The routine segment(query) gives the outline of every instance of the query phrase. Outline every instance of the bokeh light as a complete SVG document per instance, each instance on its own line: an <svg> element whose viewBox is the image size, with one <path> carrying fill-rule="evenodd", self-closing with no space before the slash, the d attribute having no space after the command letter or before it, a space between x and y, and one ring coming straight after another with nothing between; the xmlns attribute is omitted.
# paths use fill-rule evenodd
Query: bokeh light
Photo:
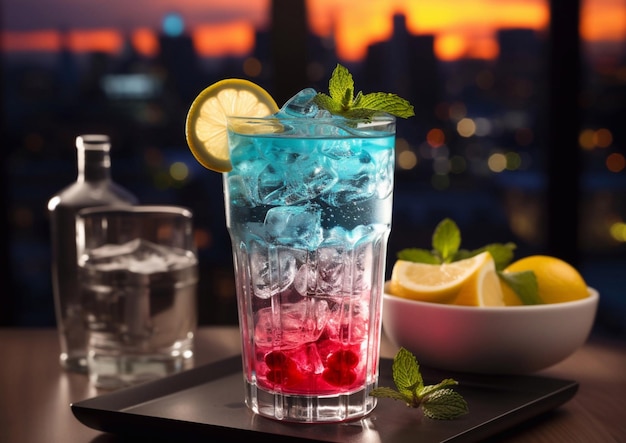
<svg viewBox="0 0 626 443"><path fill-rule="evenodd" d="M170 13L165 16L162 23L162 29L164 34L170 37L177 37L183 34L185 27L184 22L182 18L179 14L175 13Z"/></svg>
<svg viewBox="0 0 626 443"><path fill-rule="evenodd" d="M464 118L467 114L467 109L465 104L461 102L455 102L450 105L448 109L449 118L455 121L458 121Z"/></svg>
<svg viewBox="0 0 626 443"><path fill-rule="evenodd" d="M416 167L418 160L417 156L414 152L409 150L401 151L397 156L397 164L400 169L406 170L410 170Z"/></svg>
<svg viewBox="0 0 626 443"><path fill-rule="evenodd" d="M605 128L601 128L596 130L594 134L594 141L596 146L602 148L607 148L612 144L613 140L613 136L610 130Z"/></svg>
<svg viewBox="0 0 626 443"><path fill-rule="evenodd" d="M583 129L579 135L578 141L580 146L585 150L589 150L593 149L595 145L594 142L594 131L591 129Z"/></svg>
<svg viewBox="0 0 626 443"><path fill-rule="evenodd" d="M442 146L445 142L445 134L441 129L437 128L432 128L434 129L429 130L427 134L426 139L429 145L435 148Z"/></svg>
<svg viewBox="0 0 626 443"><path fill-rule="evenodd" d="M610 146L613 142L613 137L612 133L609 129L605 128L601 128L596 130L588 128L581 131L579 135L579 145L585 150L591 150L595 148L606 148Z"/></svg>
<svg viewBox="0 0 626 443"><path fill-rule="evenodd" d="M618 242L622 243L626 243L626 223L622 222L616 222L611 225L609 229L611 237Z"/></svg>
<svg viewBox="0 0 626 443"><path fill-rule="evenodd" d="M513 151L510 151L505 154L506 164L506 169L509 170L516 170L520 168L522 161L521 157L518 153Z"/></svg>
<svg viewBox="0 0 626 443"><path fill-rule="evenodd" d="M246 75L250 77L258 77L262 72L262 64L258 58L252 57L247 57L243 64L243 70Z"/></svg>
<svg viewBox="0 0 626 443"><path fill-rule="evenodd" d="M485 136L489 135L492 131L492 122L488 119L483 117L479 117L474 120L475 126L475 135L480 136Z"/></svg>
<svg viewBox="0 0 626 443"><path fill-rule="evenodd" d="M463 137L470 137L474 135L476 131L476 125L473 119L467 118L462 118L457 124L457 132Z"/></svg>
<svg viewBox="0 0 626 443"><path fill-rule="evenodd" d="M615 173L621 172L625 170L626 166L626 159L623 154L619 153L611 153L606 159L606 166L609 171Z"/></svg>
<svg viewBox="0 0 626 443"><path fill-rule="evenodd" d="M497 173L501 172L505 170L507 166L507 159L505 155L501 153L494 153L489 156L487 163L489 168L492 172L497 172Z"/></svg>
<svg viewBox="0 0 626 443"><path fill-rule="evenodd" d="M176 162L171 165L169 169L170 175L173 179L179 181L183 181L187 179L189 175L189 170L187 165L183 162Z"/></svg>

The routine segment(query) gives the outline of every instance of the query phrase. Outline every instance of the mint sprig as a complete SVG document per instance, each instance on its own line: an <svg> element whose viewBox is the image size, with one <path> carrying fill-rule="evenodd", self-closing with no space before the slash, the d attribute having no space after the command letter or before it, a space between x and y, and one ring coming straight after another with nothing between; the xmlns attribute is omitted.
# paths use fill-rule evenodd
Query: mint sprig
<svg viewBox="0 0 626 443"><path fill-rule="evenodd" d="M329 80L329 95L322 93L317 94L314 100L319 107L328 111L332 114L339 115L348 118L369 121L376 113L383 112L402 118L407 118L414 115L414 108L408 101L394 94L379 92L364 94L360 91L355 95L354 80L347 68L338 63Z"/></svg>
<svg viewBox="0 0 626 443"><path fill-rule="evenodd" d="M518 296L524 305L542 304L542 300L539 296L536 276L533 271L511 272L502 272L513 261L515 247L515 243L493 243L473 250L461 249L461 234L457 224L452 220L446 217L435 228L432 239L432 249L408 248L399 251L397 255L398 259L414 262L430 264L439 264L448 263L472 257L486 251L492 255L498 275Z"/></svg>
<svg viewBox="0 0 626 443"><path fill-rule="evenodd" d="M396 389L388 387L377 387L369 395L379 398L389 398L396 400L404 401L408 407L421 408L425 416L434 419L444 420L456 418L469 412L468 404L462 396L451 388L459 383L453 379L445 379L436 385L425 385L415 356L409 351L401 347L394 359L392 367L392 375Z"/></svg>
<svg viewBox="0 0 626 443"><path fill-rule="evenodd" d="M538 285L536 277L533 271L527 270L529 271L511 272L498 272L498 276L516 293L524 305L531 305L542 304L543 302L538 293Z"/></svg>

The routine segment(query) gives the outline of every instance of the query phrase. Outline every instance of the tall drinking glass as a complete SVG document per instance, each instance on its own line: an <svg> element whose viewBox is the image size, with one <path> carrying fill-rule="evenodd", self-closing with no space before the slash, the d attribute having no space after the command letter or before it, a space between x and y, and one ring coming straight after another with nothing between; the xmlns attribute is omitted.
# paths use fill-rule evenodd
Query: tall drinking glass
<svg viewBox="0 0 626 443"><path fill-rule="evenodd" d="M242 344L246 404L256 413L276 419L299 422L337 422L364 416L376 406L376 399L368 394L377 385L381 326L381 316L386 248L391 225L394 160L395 117L382 115L365 124L334 118L228 118L228 138L233 169L224 175L227 226L232 240Z"/></svg>

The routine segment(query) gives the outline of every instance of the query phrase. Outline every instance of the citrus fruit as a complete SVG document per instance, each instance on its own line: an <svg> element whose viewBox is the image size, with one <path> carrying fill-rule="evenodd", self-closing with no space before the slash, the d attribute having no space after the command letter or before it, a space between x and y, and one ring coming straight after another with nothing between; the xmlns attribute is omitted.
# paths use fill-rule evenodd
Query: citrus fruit
<svg viewBox="0 0 626 443"><path fill-rule="evenodd" d="M524 304L518 295L513 291L507 283L501 282L501 287L503 298L504 305L509 306L520 306Z"/></svg>
<svg viewBox="0 0 626 443"><path fill-rule="evenodd" d="M479 279L476 274L482 273L481 269L490 262L493 264L493 259L487 251L473 257L446 264L428 264L397 260L393 268L389 288L390 293L394 295L415 300L440 303L452 303L464 284L474 278Z"/></svg>
<svg viewBox="0 0 626 443"><path fill-rule="evenodd" d="M242 79L225 79L212 84L202 91L193 101L187 115L185 130L187 143L192 153L198 162L208 169L219 172L229 172L232 168L229 152L227 134L227 116L252 117L266 117L275 113L279 110L277 105L269 93L255 83Z"/></svg>
<svg viewBox="0 0 626 443"><path fill-rule="evenodd" d="M479 268L472 274L467 279L463 284L459 292L451 304L484 307L489 306L504 306L503 294L501 287L500 280L496 271L495 263L491 254L486 252L480 255L484 257Z"/></svg>
<svg viewBox="0 0 626 443"><path fill-rule="evenodd" d="M505 268L504 272L508 272L533 271L537 279L538 291L538 295L544 303L556 303L576 300L584 298L589 295L587 285L580 273L571 265L563 260L555 257L543 255L534 255L519 259ZM503 291L505 295L505 303L509 304L520 304L513 299L514 294L509 293L503 284Z"/></svg>

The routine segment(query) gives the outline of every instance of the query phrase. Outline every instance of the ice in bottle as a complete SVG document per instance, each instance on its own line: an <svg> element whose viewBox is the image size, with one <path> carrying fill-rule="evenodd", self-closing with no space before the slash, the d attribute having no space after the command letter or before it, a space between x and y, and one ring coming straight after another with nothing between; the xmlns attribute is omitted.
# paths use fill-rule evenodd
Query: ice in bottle
<svg viewBox="0 0 626 443"><path fill-rule="evenodd" d="M86 134L76 137L77 161L77 177L76 181L60 191L49 200L48 205L50 220L52 256L52 280L57 326L60 342L60 363L67 371L86 372L86 337L77 277L78 273L76 251L76 239L75 216L81 208L104 205L136 205L138 201L134 195L111 179L110 139L107 135L95 134Z"/></svg>

